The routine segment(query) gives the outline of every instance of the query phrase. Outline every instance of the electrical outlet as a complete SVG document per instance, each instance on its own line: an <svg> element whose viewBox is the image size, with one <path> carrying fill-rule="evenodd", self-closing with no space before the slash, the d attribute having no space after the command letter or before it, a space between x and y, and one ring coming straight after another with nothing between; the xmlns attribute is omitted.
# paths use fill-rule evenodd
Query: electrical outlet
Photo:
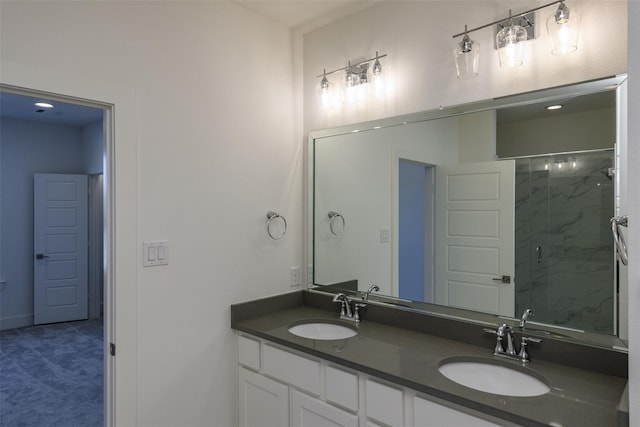
<svg viewBox="0 0 640 427"><path fill-rule="evenodd" d="M300 266L290 267L290 287L296 287L301 285L300 278Z"/></svg>

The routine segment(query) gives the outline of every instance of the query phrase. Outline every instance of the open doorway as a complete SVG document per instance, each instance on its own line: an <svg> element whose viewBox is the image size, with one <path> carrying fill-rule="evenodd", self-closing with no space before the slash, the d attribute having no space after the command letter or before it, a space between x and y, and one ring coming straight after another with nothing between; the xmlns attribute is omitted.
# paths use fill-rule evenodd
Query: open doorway
<svg viewBox="0 0 640 427"><path fill-rule="evenodd" d="M433 278L433 249L434 235L433 231L434 213L433 209L434 191L434 169L433 165L411 160L400 158L398 164L398 207L399 223L398 237L399 259L398 263L399 285L399 297L410 300L433 302L434 297Z"/></svg>
<svg viewBox="0 0 640 427"><path fill-rule="evenodd" d="M76 99L12 87L0 86L0 118L2 125L0 136L0 231L0 329L4 343L20 344L3 346L1 375L4 389L11 384L27 387L31 395L18 398L25 390L3 393L1 425L12 425L12 420L4 417L19 416L22 423L37 425L43 418L49 423L88 425L101 425L109 418L105 403L110 388L105 349L111 320L105 268L110 261L104 248L110 244L106 226L110 195L106 177L110 166L110 106L96 102ZM81 299L87 311L68 319L62 318L35 322L35 263L45 264L54 256L47 253L66 240L61 231L39 248L35 248L34 215L34 175L43 173L52 175L82 175L87 177L87 237L88 257L82 263L87 273L82 273L86 293L60 288L52 293L65 298L52 298L51 307L69 305L68 299ZM86 387L87 401L80 405L71 395L78 383ZM71 262L57 264L67 269L56 272L62 277L78 269ZM39 366L29 380L19 378L31 369L28 363ZM21 398L30 406L21 408ZM45 402L38 393L51 399Z"/></svg>

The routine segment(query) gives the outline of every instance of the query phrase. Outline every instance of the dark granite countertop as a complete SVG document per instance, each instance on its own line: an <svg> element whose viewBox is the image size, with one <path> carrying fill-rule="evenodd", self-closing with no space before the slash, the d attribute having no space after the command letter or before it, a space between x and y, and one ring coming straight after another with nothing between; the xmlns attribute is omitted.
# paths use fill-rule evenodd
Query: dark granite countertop
<svg viewBox="0 0 640 427"><path fill-rule="evenodd" d="M523 367L521 363L492 356L492 349L363 319L358 326L358 336L341 340L315 340L298 337L288 332L289 324L304 319L337 319L336 313L304 305L291 306L286 304L271 311L253 306L253 316L234 316L232 307L232 328L273 342L413 389L508 421L527 426L549 425L566 427L575 426L616 426L617 407L627 382L624 378L540 360L535 360ZM443 360L455 356L471 356L502 361L524 371L532 370L546 379L552 391L544 395L533 397L510 397L477 391L458 384L444 377L437 368Z"/></svg>

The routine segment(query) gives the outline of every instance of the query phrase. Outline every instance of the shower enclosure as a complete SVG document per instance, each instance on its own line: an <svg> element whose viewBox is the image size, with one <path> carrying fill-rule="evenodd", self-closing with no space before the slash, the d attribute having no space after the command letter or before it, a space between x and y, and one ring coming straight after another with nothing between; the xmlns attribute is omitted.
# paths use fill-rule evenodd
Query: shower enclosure
<svg viewBox="0 0 640 427"><path fill-rule="evenodd" d="M535 314L535 321L566 327L611 334L615 332L615 308L616 282L613 241L610 220L614 213L614 181L613 176L614 150L601 150L516 159L515 253L516 314L522 313L527 308L531 308Z"/></svg>

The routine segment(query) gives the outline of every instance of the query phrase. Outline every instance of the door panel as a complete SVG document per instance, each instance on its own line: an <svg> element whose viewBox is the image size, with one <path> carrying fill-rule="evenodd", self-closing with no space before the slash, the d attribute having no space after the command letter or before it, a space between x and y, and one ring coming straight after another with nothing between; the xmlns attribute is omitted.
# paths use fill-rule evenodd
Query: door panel
<svg viewBox="0 0 640 427"><path fill-rule="evenodd" d="M436 166L436 249L436 303L508 316L514 316L515 295L513 279L514 269L514 186L515 162L511 161L491 162ZM509 276L508 284L496 279Z"/></svg>
<svg viewBox="0 0 640 427"><path fill-rule="evenodd" d="M87 175L34 174L34 324L50 323L86 319L88 318L88 179Z"/></svg>

